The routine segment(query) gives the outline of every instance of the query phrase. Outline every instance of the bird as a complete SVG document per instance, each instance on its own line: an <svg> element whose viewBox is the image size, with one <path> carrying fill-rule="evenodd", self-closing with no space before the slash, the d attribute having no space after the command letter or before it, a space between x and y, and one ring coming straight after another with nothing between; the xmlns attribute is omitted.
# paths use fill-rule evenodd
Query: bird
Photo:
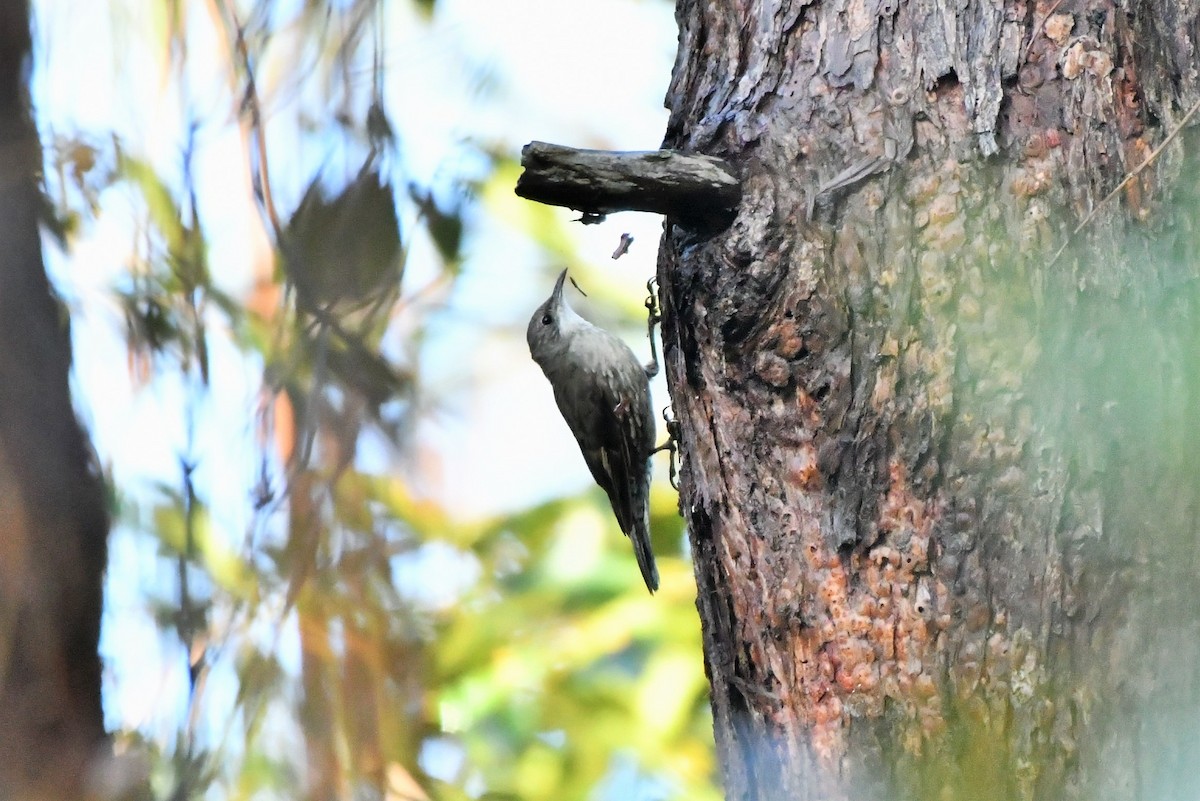
<svg viewBox="0 0 1200 801"><path fill-rule="evenodd" d="M616 336L584 319L571 308L563 294L568 270L561 271L549 298L538 307L529 320L527 340L532 358L539 365L551 385L558 409L574 436L594 480L605 491L622 532L631 539L642 577L651 594L659 588L659 576L651 546L649 516L650 456L655 450L655 422L648 381L657 368L644 368L628 345Z"/></svg>

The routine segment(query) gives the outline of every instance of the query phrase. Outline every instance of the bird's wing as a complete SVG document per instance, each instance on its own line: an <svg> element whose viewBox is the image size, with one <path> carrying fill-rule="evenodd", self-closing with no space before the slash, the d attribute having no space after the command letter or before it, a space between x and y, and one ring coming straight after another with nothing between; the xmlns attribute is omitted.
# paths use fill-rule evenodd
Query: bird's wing
<svg viewBox="0 0 1200 801"><path fill-rule="evenodd" d="M628 534L632 527L635 510L630 483L637 478L637 463L625 426L630 423L624 418L623 402L609 392L596 392L592 399L592 424L587 432L591 436L578 436L578 442L584 459L595 481L607 494L622 531Z"/></svg>
<svg viewBox="0 0 1200 801"><path fill-rule="evenodd" d="M560 410L573 431L593 478L606 491L623 532L629 534L640 503L631 494L631 487L645 482L648 457L654 446L654 420L649 398L648 385L640 366L630 352L627 366L622 360L609 374L580 375L579 380L564 382L556 386L555 394Z"/></svg>
<svg viewBox="0 0 1200 801"><path fill-rule="evenodd" d="M613 352L600 355L621 357L584 360L572 380L554 382L556 399L563 415L575 435L583 456L596 483L605 490L621 530L632 540L642 576L651 592L658 588L659 578L650 543L648 502L649 494L649 458L655 443L655 423L646 374L630 350L614 338L611 344ZM598 372L592 365L605 365Z"/></svg>

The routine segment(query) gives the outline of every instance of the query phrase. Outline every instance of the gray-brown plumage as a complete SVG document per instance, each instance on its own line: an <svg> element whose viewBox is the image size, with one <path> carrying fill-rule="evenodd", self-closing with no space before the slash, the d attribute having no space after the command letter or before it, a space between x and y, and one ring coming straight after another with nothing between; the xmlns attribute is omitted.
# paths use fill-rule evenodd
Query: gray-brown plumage
<svg viewBox="0 0 1200 801"><path fill-rule="evenodd" d="M659 579L650 542L649 515L650 456L655 448L655 424L647 373L629 347L619 338L581 318L567 303L562 293L568 272L561 272L551 295L533 314L526 333L532 357L550 381L559 410L574 435L594 479L606 492L622 532L631 538L642 576L651 593L658 589Z"/></svg>

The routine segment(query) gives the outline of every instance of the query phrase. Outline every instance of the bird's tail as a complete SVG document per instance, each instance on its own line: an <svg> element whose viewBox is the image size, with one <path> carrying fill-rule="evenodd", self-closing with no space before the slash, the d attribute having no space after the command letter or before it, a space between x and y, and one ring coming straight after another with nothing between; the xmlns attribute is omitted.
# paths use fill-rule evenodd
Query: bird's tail
<svg viewBox="0 0 1200 801"><path fill-rule="evenodd" d="M642 576L649 591L653 593L659 588L659 577L651 545L648 494L648 486L633 499L635 505L631 529L628 533L632 541L636 558Z"/></svg>

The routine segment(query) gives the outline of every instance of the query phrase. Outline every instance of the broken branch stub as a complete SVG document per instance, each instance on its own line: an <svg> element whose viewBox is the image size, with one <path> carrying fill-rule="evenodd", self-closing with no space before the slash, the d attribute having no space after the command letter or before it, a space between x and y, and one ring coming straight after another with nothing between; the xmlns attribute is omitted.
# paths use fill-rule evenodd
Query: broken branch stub
<svg viewBox="0 0 1200 801"><path fill-rule="evenodd" d="M714 233L727 227L733 221L741 196L740 182L732 166L717 157L667 150L632 152L620 152L579 149L540 142L531 142L522 149L522 172L515 190L518 196L538 202L571 208L581 212L585 220L627 210L655 212L666 216L681 227L699 233Z"/></svg>

